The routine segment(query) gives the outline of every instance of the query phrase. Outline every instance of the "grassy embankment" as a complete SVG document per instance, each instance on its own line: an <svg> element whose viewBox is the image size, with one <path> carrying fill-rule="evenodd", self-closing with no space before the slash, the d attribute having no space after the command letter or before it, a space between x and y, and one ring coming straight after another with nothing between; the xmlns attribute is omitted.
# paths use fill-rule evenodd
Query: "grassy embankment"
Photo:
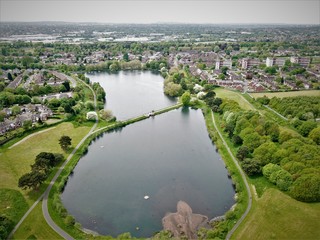
<svg viewBox="0 0 320 240"><path fill-rule="evenodd" d="M318 223L320 212L320 203L304 203L296 200L275 188L275 186L271 184L263 177L257 177L253 178L248 178L250 184L253 197L252 208L248 215L239 227L232 237L232 239L317 239L320 234ZM217 92L217 96L223 98L227 98L235 100L242 106L246 106L246 109L250 109L248 103L238 93L220 88ZM279 117L265 109L259 108L259 112L269 118L276 119ZM224 137L233 153L235 153L237 149L233 147L229 139L224 134ZM282 128L291 129L287 124L282 118ZM260 106L251 101L248 96L244 95L243 97L255 106ZM310 91L305 91L305 93Z"/></svg>
<svg viewBox="0 0 320 240"><path fill-rule="evenodd" d="M229 232L237 221L238 221L245 211L248 205L248 201L249 201L246 187L241 175L231 157L224 145L215 128L213 122L211 111L207 106L202 106L202 109L204 116L208 132L210 137L216 146L226 165L229 173L235 186L237 196L236 201L236 206L233 211L229 211L225 214L226 220L223 226L217 227L217 229L213 229L213 232L227 231L218 236L222 237L226 235L228 230ZM217 114L215 114L215 118L217 118Z"/></svg>
<svg viewBox="0 0 320 240"><path fill-rule="evenodd" d="M13 213L16 217L12 218L16 224L28 209L38 198L43 193L57 169L54 169L44 184L43 183L38 191L22 190L18 187L18 179L24 174L30 171L30 165L34 163L35 157L41 152L49 152L62 153L65 157L69 154L62 151L58 141L62 135L69 135L72 139L72 146L75 146L85 135L89 131L90 127L79 127L75 128L71 123L62 123L57 126L51 128L44 132L36 134L24 141L9 149L8 146L1 146L0 151L0 190L9 189L10 194L6 196L6 206L1 206L0 213L5 213L10 217ZM19 201L27 206L26 208L13 208L13 207L19 196L23 197ZM21 235L28 237L28 231ZM32 224L33 228L37 229L38 225ZM25 230L19 227L18 232ZM40 213L39 219L43 216Z"/></svg>

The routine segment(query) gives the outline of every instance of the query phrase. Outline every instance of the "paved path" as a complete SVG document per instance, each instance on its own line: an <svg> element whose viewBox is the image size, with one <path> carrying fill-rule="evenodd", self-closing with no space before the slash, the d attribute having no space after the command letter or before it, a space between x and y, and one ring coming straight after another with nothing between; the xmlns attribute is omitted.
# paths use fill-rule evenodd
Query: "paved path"
<svg viewBox="0 0 320 240"><path fill-rule="evenodd" d="M216 124L214 116L212 112L211 110L211 113L212 119L215 129L216 127L217 132L219 135L223 143L230 155L233 161L238 169L245 184L246 190L247 188L248 198L249 200L247 208L245 212L234 226L228 233L226 237L226 239L230 239L230 238L235 231L242 222L249 212L251 208L252 204L252 196L249 185L247 181L246 176L242 170L238 162L234 156L226 142L223 137Z"/></svg>
<svg viewBox="0 0 320 240"><path fill-rule="evenodd" d="M283 119L287 121L289 119L285 117L273 109L266 105L262 105L265 107L270 110Z"/></svg>
<svg viewBox="0 0 320 240"><path fill-rule="evenodd" d="M50 183L43 196L42 207L42 209L43 215L49 226L61 236L65 239L73 239L70 235L60 228L52 219L49 213L48 208L48 202L49 194L55 182L61 173L65 166L72 158L76 152L86 139L91 135L92 131L96 128L97 124L97 120L96 122L89 132L78 144L72 152L68 157L67 159L59 169Z"/></svg>
<svg viewBox="0 0 320 240"><path fill-rule="evenodd" d="M42 209L43 215L49 226L61 236L65 239L69 239L67 240L74 239L56 224L52 219L49 213L48 208L48 202L49 194L55 182L68 162L70 161L79 148L89 136L90 136L97 126L98 122L98 116L95 123L87 135L83 138L82 139L74 149L67 159L60 168L57 172L47 188L44 194L42 205ZM92 92L94 97L94 103L95 109L96 111L97 104L97 100L96 95L94 91L91 87L90 85L79 79L82 83L86 85Z"/></svg>
<svg viewBox="0 0 320 240"><path fill-rule="evenodd" d="M67 159L59 169L50 183L46 190L36 201L29 209L14 228L10 234L9 233L8 239L11 239L16 231L21 225L22 223L41 200L43 199L42 206L43 215L49 226L61 236L66 239L73 239L72 237L58 226L55 224L50 215L48 209L48 197L51 190L57 178L58 178L65 166L70 160L78 149L83 143L92 133L96 127L98 123L98 118L97 118L95 123L88 133L78 144L72 152L68 157ZM89 87L92 92L94 96L94 100L95 110L97 105L96 95L91 86L87 84L84 81L80 80L78 80L84 83L87 87Z"/></svg>

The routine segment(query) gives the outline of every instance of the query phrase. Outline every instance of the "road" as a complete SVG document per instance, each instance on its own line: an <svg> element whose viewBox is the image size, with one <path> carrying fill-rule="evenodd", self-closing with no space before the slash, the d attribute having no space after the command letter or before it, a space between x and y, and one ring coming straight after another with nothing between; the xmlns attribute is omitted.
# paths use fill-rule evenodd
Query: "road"
<svg viewBox="0 0 320 240"><path fill-rule="evenodd" d="M223 143L230 155L234 163L238 169L245 184L246 190L247 188L248 198L249 200L247 208L245 212L234 226L228 233L226 237L227 240L231 238L232 234L233 234L244 219L248 214L251 208L252 204L252 196L250 188L248 183L246 177L245 173L243 172L238 162L234 156L226 142L223 137L216 124L216 122L212 110L211 113L212 119L215 129L216 127L217 132L219 135Z"/></svg>

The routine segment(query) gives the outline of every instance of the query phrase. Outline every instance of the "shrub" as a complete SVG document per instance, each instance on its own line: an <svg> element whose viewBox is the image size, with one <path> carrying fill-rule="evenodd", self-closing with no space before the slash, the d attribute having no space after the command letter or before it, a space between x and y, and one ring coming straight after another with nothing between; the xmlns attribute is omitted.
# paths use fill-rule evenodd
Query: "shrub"
<svg viewBox="0 0 320 240"><path fill-rule="evenodd" d="M243 170L247 173L248 176L253 176L259 174L261 174L261 166L260 162L253 158L253 159L248 158L243 161L242 166Z"/></svg>
<svg viewBox="0 0 320 240"><path fill-rule="evenodd" d="M269 180L270 177L272 173L277 171L281 170L281 167L275 164L271 163L270 163L266 165L265 165L262 170L263 175Z"/></svg>
<svg viewBox="0 0 320 240"><path fill-rule="evenodd" d="M73 216L69 215L67 215L65 219L65 224L68 226L73 226L75 224L75 220Z"/></svg>
<svg viewBox="0 0 320 240"><path fill-rule="evenodd" d="M298 178L292 185L290 191L290 193L295 199L306 202L319 202L320 200L320 176L317 174L305 174Z"/></svg>

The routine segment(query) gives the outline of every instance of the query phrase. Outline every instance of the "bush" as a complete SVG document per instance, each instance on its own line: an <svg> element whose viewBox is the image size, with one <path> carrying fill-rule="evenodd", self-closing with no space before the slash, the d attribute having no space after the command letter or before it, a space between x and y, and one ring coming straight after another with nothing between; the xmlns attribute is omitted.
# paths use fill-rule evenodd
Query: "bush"
<svg viewBox="0 0 320 240"><path fill-rule="evenodd" d="M262 170L263 175L269 180L270 177L272 173L277 171L281 170L281 167L275 164L271 163L270 163L266 165L265 165Z"/></svg>
<svg viewBox="0 0 320 240"><path fill-rule="evenodd" d="M317 174L305 174L298 178L292 185L290 191L290 193L295 199L306 202L319 202L320 200L320 176Z"/></svg>
<svg viewBox="0 0 320 240"><path fill-rule="evenodd" d="M65 218L65 224L68 226L73 226L75 224L75 220L73 216L69 215L66 215L68 216Z"/></svg>
<svg viewBox="0 0 320 240"><path fill-rule="evenodd" d="M245 171L248 176L253 176L259 174L261 174L261 166L260 162L253 158L254 159L246 158L242 163L242 167L244 171Z"/></svg>

